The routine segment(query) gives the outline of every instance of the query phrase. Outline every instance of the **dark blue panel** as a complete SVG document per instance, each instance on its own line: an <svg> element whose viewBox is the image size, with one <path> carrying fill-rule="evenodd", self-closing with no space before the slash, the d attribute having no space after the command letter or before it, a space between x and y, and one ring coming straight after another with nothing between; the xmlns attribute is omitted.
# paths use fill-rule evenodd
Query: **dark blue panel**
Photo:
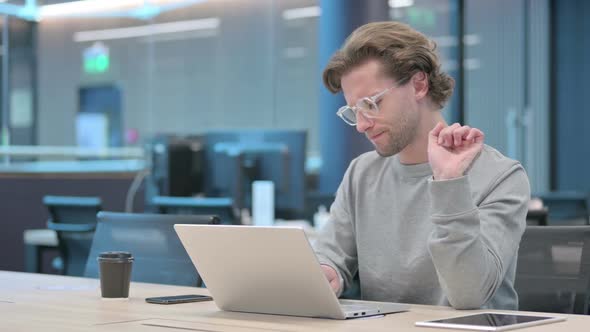
<svg viewBox="0 0 590 332"><path fill-rule="evenodd" d="M590 2L582 0L570 0L568 1L555 1L554 21L555 25L555 73L556 87L555 96L556 128L556 150L554 155L556 158L555 183L558 190L571 190L590 191L590 153L588 153L590 142L590 136L587 129L590 125L590 119L588 103L588 97L590 89L586 78L590 76L590 69L588 63L590 56L590 22L586 19L590 13Z"/></svg>
<svg viewBox="0 0 590 332"><path fill-rule="evenodd" d="M327 193L335 192L350 161L363 152L369 151L373 148L364 135L358 133L354 127L347 125L335 115L337 109L346 103L341 93L336 95L331 94L321 83L320 114L319 137L322 166L320 173L320 192ZM321 0L322 14L320 18L319 37L320 66L322 71L334 52L339 49L348 35L356 28L362 24L366 3L361 0Z"/></svg>

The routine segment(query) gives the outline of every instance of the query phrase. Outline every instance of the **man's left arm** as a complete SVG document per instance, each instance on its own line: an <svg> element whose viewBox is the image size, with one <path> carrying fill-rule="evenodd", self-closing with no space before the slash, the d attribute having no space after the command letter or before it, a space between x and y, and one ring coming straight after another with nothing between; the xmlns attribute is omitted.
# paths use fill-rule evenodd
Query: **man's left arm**
<svg viewBox="0 0 590 332"><path fill-rule="evenodd" d="M451 305L458 309L473 309L481 307L490 300L502 282L508 268L517 255L520 239L526 224L527 203L530 195L529 183L525 172L520 164L516 164L498 177L492 185L491 189L479 206L475 205L471 192L471 187L467 176L438 181L434 180L430 182L431 205L431 221L436 225L428 241L428 247L436 269L441 286Z"/></svg>
<svg viewBox="0 0 590 332"><path fill-rule="evenodd" d="M430 183L431 205L430 215L435 227L428 241L428 247L435 266L440 284L450 304L456 309L472 309L481 307L490 300L502 282L509 266L517 256L518 246L526 224L527 207L530 196L530 186L525 172L521 165L515 162L511 167L502 172L494 179L489 179L490 183L477 206L472 197L469 179L465 174L483 148L484 134L478 129L456 124L448 126L438 123L429 134L428 149L429 162L433 171L433 178ZM483 165L492 167L497 165Z"/></svg>

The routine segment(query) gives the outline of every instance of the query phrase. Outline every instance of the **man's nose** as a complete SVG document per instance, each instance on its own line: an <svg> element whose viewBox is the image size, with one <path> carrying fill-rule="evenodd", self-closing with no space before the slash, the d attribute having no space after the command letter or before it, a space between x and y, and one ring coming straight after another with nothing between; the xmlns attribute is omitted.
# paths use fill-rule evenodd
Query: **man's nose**
<svg viewBox="0 0 590 332"><path fill-rule="evenodd" d="M364 133L370 128L373 126L373 121L365 117L361 112L357 112L356 117L357 122L356 124L356 128L359 133Z"/></svg>

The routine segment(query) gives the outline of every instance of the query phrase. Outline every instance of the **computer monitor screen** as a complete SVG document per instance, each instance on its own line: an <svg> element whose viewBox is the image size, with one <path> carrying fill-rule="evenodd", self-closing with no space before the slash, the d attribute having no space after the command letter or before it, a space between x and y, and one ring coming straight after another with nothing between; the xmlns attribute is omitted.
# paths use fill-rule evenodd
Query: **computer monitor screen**
<svg viewBox="0 0 590 332"><path fill-rule="evenodd" d="M185 136L162 134L158 134L149 140L146 145L146 152L149 157L150 173L146 180L146 201L148 205L152 197L157 196L172 196L187 197L196 195L203 192L203 165L204 155L202 138L199 136Z"/></svg>
<svg viewBox="0 0 590 332"><path fill-rule="evenodd" d="M238 207L251 208L251 186L253 181L260 180L269 180L275 183L275 213L277 217L289 218L300 215L304 208L305 179L304 171L307 131L296 130L262 129L264 130L232 130L209 132L204 135L205 143L206 167L204 184L206 195L217 197L229 196L234 198Z"/></svg>

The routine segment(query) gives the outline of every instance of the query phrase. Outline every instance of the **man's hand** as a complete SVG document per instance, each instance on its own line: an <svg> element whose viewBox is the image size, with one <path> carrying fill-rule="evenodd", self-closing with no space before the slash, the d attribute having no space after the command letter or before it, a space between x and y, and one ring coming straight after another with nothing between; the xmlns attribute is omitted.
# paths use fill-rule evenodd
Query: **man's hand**
<svg viewBox="0 0 590 332"><path fill-rule="evenodd" d="M462 126L457 123L447 127L443 123L439 123L429 132L428 152L428 156L435 180L446 180L461 177L472 163L475 158L483 148L484 134L478 129L467 126Z"/></svg>
<svg viewBox="0 0 590 332"><path fill-rule="evenodd" d="M327 265L321 265L321 267L326 277L329 282L332 289L336 294L340 288L340 281L337 272L331 267Z"/></svg>

